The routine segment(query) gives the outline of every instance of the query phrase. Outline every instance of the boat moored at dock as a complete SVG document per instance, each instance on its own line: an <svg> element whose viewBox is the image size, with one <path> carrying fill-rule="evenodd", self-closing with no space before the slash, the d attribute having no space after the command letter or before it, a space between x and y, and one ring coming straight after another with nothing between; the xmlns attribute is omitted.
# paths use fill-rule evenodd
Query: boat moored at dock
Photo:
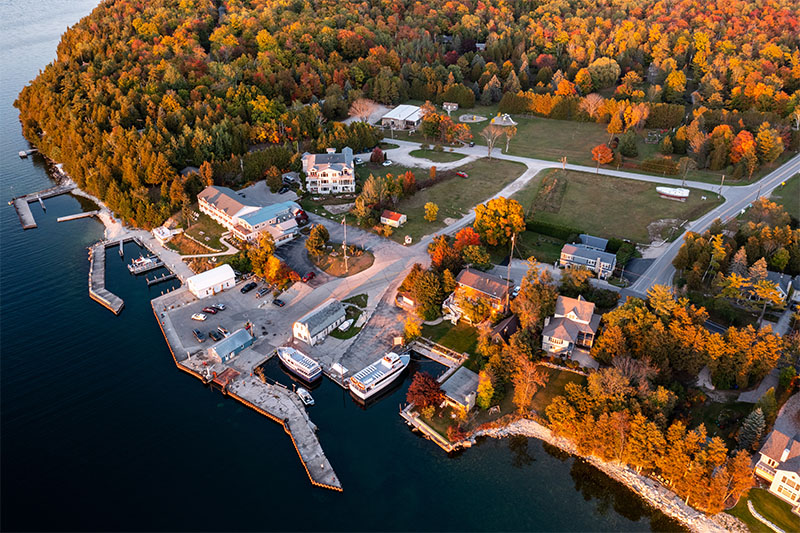
<svg viewBox="0 0 800 533"><path fill-rule="evenodd" d="M296 393L299 397L305 406L314 406L315 402L309 391L302 387L296 389Z"/></svg>
<svg viewBox="0 0 800 533"><path fill-rule="evenodd" d="M131 274L140 274L165 266L162 260L156 256L152 255L148 256L141 256L138 258L134 259L128 267Z"/></svg>
<svg viewBox="0 0 800 533"><path fill-rule="evenodd" d="M314 381L322 376L322 368L317 362L302 352L292 347L279 347L276 351L279 359L293 374L310 383Z"/></svg>
<svg viewBox="0 0 800 533"><path fill-rule="evenodd" d="M352 394L361 400L365 401L390 385L399 377L408 365L410 361L410 354L399 355L393 352L389 352L376 362L363 369L351 377L349 383L349 387Z"/></svg>

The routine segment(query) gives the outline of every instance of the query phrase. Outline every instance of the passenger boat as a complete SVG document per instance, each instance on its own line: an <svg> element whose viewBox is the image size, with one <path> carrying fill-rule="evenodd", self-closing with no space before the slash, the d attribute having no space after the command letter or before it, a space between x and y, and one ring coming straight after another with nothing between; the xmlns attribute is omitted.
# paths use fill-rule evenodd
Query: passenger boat
<svg viewBox="0 0 800 533"><path fill-rule="evenodd" d="M309 391L302 387L299 387L296 391L296 393L300 398L304 405L309 406L314 406L315 402Z"/></svg>
<svg viewBox="0 0 800 533"><path fill-rule="evenodd" d="M666 198L681 201L686 201L690 193L689 189L683 188L661 187L656 187L656 191L658 192L660 196Z"/></svg>
<svg viewBox="0 0 800 533"><path fill-rule="evenodd" d="M408 365L411 357L407 354L399 355L393 352L389 352L379 360L358 372L350 378L349 385L352 394L362 400L366 400L387 387L400 376L403 371Z"/></svg>
<svg viewBox="0 0 800 533"><path fill-rule="evenodd" d="M141 256L133 260L128 267L129 271L133 274L140 274L159 267L163 265L163 262L156 256Z"/></svg>
<svg viewBox="0 0 800 533"><path fill-rule="evenodd" d="M281 362L294 374L306 381L312 382L322 376L322 371L321 366L314 360L297 349L290 347L278 347L277 354Z"/></svg>

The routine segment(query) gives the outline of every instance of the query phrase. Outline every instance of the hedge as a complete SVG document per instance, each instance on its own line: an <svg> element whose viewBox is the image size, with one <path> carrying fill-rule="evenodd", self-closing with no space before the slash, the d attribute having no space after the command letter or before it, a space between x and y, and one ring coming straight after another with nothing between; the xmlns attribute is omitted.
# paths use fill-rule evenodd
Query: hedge
<svg viewBox="0 0 800 533"><path fill-rule="evenodd" d="M579 229L566 226L545 223L540 221L531 220L526 222L526 230L557 238L566 241L570 241L577 237L578 234L583 233L583 231Z"/></svg>

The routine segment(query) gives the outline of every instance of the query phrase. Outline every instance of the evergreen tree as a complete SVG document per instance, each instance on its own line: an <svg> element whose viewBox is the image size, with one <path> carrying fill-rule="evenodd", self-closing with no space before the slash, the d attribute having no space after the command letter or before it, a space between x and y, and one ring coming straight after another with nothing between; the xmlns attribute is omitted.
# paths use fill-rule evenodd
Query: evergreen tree
<svg viewBox="0 0 800 533"><path fill-rule="evenodd" d="M623 156L628 157L634 158L638 156L638 150L636 144L636 136L633 131L629 131L622 136L619 147L620 152Z"/></svg>
<svg viewBox="0 0 800 533"><path fill-rule="evenodd" d="M740 430L738 437L739 447L746 450L757 448L765 428L765 419L762 410L756 407L745 419Z"/></svg>

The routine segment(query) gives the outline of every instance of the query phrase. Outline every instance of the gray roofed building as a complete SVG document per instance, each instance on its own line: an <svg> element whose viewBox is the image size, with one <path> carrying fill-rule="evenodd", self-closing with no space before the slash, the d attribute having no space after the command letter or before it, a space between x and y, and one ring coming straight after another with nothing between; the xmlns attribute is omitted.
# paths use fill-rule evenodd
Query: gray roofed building
<svg viewBox="0 0 800 533"><path fill-rule="evenodd" d="M549 353L565 354L570 355L575 347L587 349L591 348L598 329L601 316L594 313L595 304L584 300L580 296L576 299L562 296L558 296L554 316L546 318L542 334L542 348Z"/></svg>
<svg viewBox="0 0 800 533"><path fill-rule="evenodd" d="M491 339L496 343L507 342L514 333L518 330L520 325L519 319L516 315L512 315L498 323L491 331Z"/></svg>
<svg viewBox="0 0 800 533"><path fill-rule="evenodd" d="M601 251L605 251L608 244L608 240L603 238L593 236L586 234L580 234L579 237L580 242L587 247L595 249Z"/></svg>
<svg viewBox="0 0 800 533"><path fill-rule="evenodd" d="M770 492L791 504L795 513L800 512L800 433L790 436L776 428L770 434L767 440L760 450L760 458L755 467L755 474L771 483L769 488Z"/></svg>
<svg viewBox="0 0 800 533"><path fill-rule="evenodd" d="M311 345L315 345L324 340L327 335L346 320L346 313L344 305L339 300L330 299L295 322L293 326L293 331L294 337Z"/></svg>
<svg viewBox="0 0 800 533"><path fill-rule="evenodd" d="M462 270L456 278L457 285L469 288L479 292L488 297L495 300L501 300L505 298L508 291L508 283L503 279L493 275L468 268Z"/></svg>
<svg viewBox="0 0 800 533"><path fill-rule="evenodd" d="M328 148L325 154L312 154L307 152L303 154L302 159L303 171L306 175L306 188L313 194L350 193L355 192L355 183L353 157L352 148L344 147L341 153L336 153L335 148Z"/></svg>
<svg viewBox="0 0 800 533"><path fill-rule="evenodd" d="M786 301L793 289L793 279L791 275L771 271L767 271L767 279L777 285L781 297L783 301Z"/></svg>
<svg viewBox="0 0 800 533"><path fill-rule="evenodd" d="M242 328L235 331L227 337L213 345L209 350L209 355L219 362L223 363L227 362L243 350L253 344L254 339L248 330Z"/></svg>
<svg viewBox="0 0 800 533"><path fill-rule="evenodd" d="M562 267L585 267L595 272L600 279L604 279L612 274L616 266L616 255L586 245L581 243L576 244L565 244L562 248L559 262Z"/></svg>
<svg viewBox="0 0 800 533"><path fill-rule="evenodd" d="M448 403L454 404L462 408L471 409L475 404L479 380L478 374L462 366L442 384L442 390Z"/></svg>
<svg viewBox="0 0 800 533"><path fill-rule="evenodd" d="M230 188L219 186L208 186L203 191L198 194L198 202L200 211L207 214L228 229L232 229L236 222L234 219L239 216L258 210L258 207L244 203L242 197Z"/></svg>

